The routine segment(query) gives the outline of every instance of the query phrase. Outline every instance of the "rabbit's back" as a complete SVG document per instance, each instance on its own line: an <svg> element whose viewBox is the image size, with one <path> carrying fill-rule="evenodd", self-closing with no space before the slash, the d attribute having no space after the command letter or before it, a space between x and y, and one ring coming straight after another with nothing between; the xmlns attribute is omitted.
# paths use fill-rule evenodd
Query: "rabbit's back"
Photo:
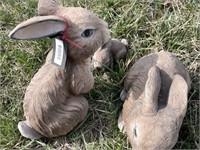
<svg viewBox="0 0 200 150"><path fill-rule="evenodd" d="M159 94L159 107L163 107L166 106L170 87L172 82L173 76L176 74L180 74L186 81L188 85L188 86L190 90L190 79L189 74L188 72L180 61L171 53L163 51L159 51L161 52L154 53L143 57L136 62L129 70L124 82L124 88L127 93L125 103L124 101L123 107L127 109L123 109L123 118L127 119L131 112L133 113L133 111L138 111L141 105L144 98L145 85L148 78L148 73L150 69L154 66L156 66L160 69L161 83L161 88Z"/></svg>
<svg viewBox="0 0 200 150"><path fill-rule="evenodd" d="M163 94L169 92L165 90L169 88L172 82L172 79L175 74L179 74L185 79L188 84L189 88L190 86L190 78L188 72L183 65L176 57L176 56L171 53L163 51L159 51L161 52L154 53L141 58L130 68L126 77L124 85L126 90L127 90L132 86L140 84L139 88L143 88L143 89L140 89L140 95L143 90L144 92L144 86L146 82L148 77L148 73L151 67L155 66L159 67L161 76L162 87L161 91L163 91Z"/></svg>
<svg viewBox="0 0 200 150"><path fill-rule="evenodd" d="M31 81L27 88L24 100L24 114L30 125L38 132L48 137L53 137L61 135L68 132L72 130L74 126L84 118L87 112L88 108L88 103L86 99L82 96L74 95L72 90L70 88L71 80L71 76L74 75L72 68L69 67L72 65L67 65L66 69L61 69L51 64L49 59L51 54L47 58L46 63L40 68ZM86 86L84 90L89 90ZM75 67L76 71L79 68ZM81 92L79 88L79 92Z"/></svg>

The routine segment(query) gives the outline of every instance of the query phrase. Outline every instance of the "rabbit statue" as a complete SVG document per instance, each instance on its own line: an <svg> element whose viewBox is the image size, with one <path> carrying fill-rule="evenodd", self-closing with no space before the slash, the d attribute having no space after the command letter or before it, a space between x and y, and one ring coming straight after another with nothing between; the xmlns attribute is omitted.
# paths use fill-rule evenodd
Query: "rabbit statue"
<svg viewBox="0 0 200 150"><path fill-rule="evenodd" d="M31 18L19 24L11 32L9 36L14 39L25 40L29 40L47 37L58 37L59 42L61 42L61 46L67 54L65 63L63 68L57 66L52 63L52 58L55 53L51 50L48 55L45 63L34 76L27 87L23 104L25 120L18 123L18 128L23 137L32 139L44 137L55 137L66 134L72 130L75 126L85 118L88 110L88 103L83 94L89 92L93 87L94 82L91 63L91 57L95 52L96 50L109 41L110 37L107 23L96 16L96 15L85 9L80 7L63 7L57 0L39 0L38 7L39 16Z"/></svg>
<svg viewBox="0 0 200 150"><path fill-rule="evenodd" d="M120 42L118 39L110 39L109 41L96 51L92 57L93 63L94 70L95 69L104 69L112 64L114 60L125 60L125 59L127 55L128 51L127 46L128 48L128 43L126 39L122 39Z"/></svg>
<svg viewBox="0 0 200 150"><path fill-rule="evenodd" d="M122 100L124 100L123 108L118 120L118 126L121 131L126 133L130 142L132 149L139 150L159 150L170 149L174 146L177 141L179 132L181 126L186 112L187 106L187 98L190 87L190 79L189 75L187 71L181 62L170 52L161 51L143 57L136 62L130 69L127 74L124 81L124 88L122 91L120 96Z"/></svg>

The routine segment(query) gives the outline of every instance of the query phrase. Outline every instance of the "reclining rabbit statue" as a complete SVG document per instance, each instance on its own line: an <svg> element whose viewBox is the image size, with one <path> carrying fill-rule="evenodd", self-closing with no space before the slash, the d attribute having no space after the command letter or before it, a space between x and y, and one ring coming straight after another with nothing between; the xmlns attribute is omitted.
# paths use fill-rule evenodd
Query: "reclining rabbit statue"
<svg viewBox="0 0 200 150"><path fill-rule="evenodd" d="M124 100L123 108L118 120L118 126L120 130L126 133L130 142L132 149L141 150L159 150L170 149L174 146L177 141L179 132L181 126L186 112L187 106L187 98L188 92L190 88L190 79L189 75L187 71L180 61L172 54L164 51L160 51L146 56L140 59L132 66L128 72L124 82L124 88L121 93L121 99Z"/></svg>
<svg viewBox="0 0 200 150"><path fill-rule="evenodd" d="M88 110L88 103L83 94L89 92L93 87L94 81L91 66L91 57L97 49L109 41L110 37L107 23L96 16L96 15L85 9L80 7L62 7L59 2L55 0L40 0L38 4L38 9L39 15L21 23L11 32L9 36L14 39L27 40L36 39L46 37L58 37L63 43L68 45L64 49L67 54L66 62L63 69L53 64L52 63L52 56L54 52L50 51L47 57L44 65L40 68L31 81L26 91L23 104L25 120L18 123L18 129L23 136L28 138L53 137L64 135L71 131L77 124L85 118Z"/></svg>

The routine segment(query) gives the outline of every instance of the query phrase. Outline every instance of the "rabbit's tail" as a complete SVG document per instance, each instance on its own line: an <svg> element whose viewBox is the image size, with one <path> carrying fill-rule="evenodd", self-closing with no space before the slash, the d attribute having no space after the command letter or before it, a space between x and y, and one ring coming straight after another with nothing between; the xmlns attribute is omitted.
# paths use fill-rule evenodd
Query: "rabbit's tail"
<svg viewBox="0 0 200 150"><path fill-rule="evenodd" d="M54 137L66 134L71 131L74 127L84 119L87 114L88 108L88 103L86 99L82 96L76 96L78 97L73 97L69 98L64 102L55 104L52 108L48 109L44 109L45 111L42 110L38 110L34 109L33 112L28 111L33 114L26 118L29 123L31 126L33 128L39 133L47 137Z"/></svg>

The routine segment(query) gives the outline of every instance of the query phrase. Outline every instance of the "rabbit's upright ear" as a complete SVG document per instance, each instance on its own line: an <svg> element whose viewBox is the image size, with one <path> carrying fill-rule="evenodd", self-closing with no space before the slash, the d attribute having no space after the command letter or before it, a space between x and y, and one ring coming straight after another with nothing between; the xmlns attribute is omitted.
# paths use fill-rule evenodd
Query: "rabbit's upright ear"
<svg viewBox="0 0 200 150"><path fill-rule="evenodd" d="M170 89L168 99L168 106L174 108L174 111L175 109L177 115L181 115L181 116L183 115L184 117L187 107L187 102L188 90L188 86L184 78L178 74L174 75L172 83Z"/></svg>
<svg viewBox="0 0 200 150"><path fill-rule="evenodd" d="M148 78L146 82L144 94L145 94L143 102L142 109L141 109L143 114L146 115L156 115L158 111L158 97L160 92L161 84L161 80L160 71L159 67L155 66L154 66L149 70L148 74Z"/></svg>
<svg viewBox="0 0 200 150"><path fill-rule="evenodd" d="M14 39L27 40L35 39L40 38L47 37L55 35L60 32L64 31L65 27L65 20L56 16L36 16L38 17L34 17L23 22L18 25L10 32L9 37Z"/></svg>

